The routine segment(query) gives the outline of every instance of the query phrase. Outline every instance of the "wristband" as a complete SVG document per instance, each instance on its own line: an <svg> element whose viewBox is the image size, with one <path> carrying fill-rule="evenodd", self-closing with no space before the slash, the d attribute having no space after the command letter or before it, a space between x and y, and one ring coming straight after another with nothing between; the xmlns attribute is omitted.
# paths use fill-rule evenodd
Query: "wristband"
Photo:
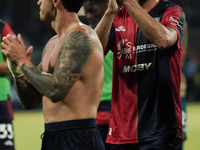
<svg viewBox="0 0 200 150"><path fill-rule="evenodd" d="M13 63L8 59L7 60L7 64L10 71L13 77L18 78L24 75L22 71L18 66Z"/></svg>

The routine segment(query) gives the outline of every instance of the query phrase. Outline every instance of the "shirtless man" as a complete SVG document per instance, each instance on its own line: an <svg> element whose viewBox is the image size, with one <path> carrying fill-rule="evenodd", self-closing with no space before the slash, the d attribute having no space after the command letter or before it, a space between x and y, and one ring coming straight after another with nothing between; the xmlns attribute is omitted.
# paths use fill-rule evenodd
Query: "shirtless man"
<svg viewBox="0 0 200 150"><path fill-rule="evenodd" d="M40 6L40 20L51 23L51 24L57 35L49 40L44 49L40 65L36 67L31 63L30 59L33 48L31 45L26 52L26 48L20 34L17 36L18 42L9 35L3 38L2 47L2 52L7 58L9 66L15 80L15 87L21 102L25 109L35 109L42 101L45 126L45 130L42 145L42 150L73 150L78 148L90 150L104 150L104 146L103 141L99 138L100 134L96 127L95 119L100 99L104 76L103 65L103 50L99 40L95 32L89 27L81 23L78 19L77 13L82 5L83 0L76 1L76 6L72 0L38 0L37 4Z"/></svg>

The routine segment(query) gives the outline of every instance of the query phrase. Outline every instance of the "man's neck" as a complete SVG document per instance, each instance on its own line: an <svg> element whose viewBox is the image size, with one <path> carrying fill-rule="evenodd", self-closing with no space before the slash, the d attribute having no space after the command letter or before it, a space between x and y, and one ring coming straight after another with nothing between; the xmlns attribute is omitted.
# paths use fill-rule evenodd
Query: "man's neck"
<svg viewBox="0 0 200 150"><path fill-rule="evenodd" d="M52 27L55 31L57 33L58 37L62 37L64 33L64 36L68 30L74 26L74 24L80 23L79 22L79 21L78 17L76 13L67 13L69 12L61 13L57 12L57 17L56 15L55 21L54 21L51 23Z"/></svg>

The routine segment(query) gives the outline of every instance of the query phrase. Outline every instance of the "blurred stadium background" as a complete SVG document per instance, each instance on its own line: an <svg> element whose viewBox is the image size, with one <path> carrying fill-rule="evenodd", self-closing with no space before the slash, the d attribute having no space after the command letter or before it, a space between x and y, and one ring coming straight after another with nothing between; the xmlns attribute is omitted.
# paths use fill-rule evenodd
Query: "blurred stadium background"
<svg viewBox="0 0 200 150"><path fill-rule="evenodd" d="M187 132L188 138L184 150L200 150L200 144L199 146L200 138L200 72L200 7L200 0L177 0L177 3L181 5L184 10L186 15L186 19L188 23L188 29L189 35L188 40L188 47L185 65L183 67L183 71L187 79L188 88L187 93L187 111L188 115L187 124ZM37 5L37 0L0 0L0 18L6 20L10 25L16 34L21 33L27 47L31 45L34 47L32 57L32 62L36 65L38 65L40 61L43 48L45 44L55 33L51 28L52 27L48 24L41 22L39 18L39 9ZM16 150L36 150L40 149L40 135L43 131L43 117L41 109L41 106L37 109L33 111L25 111L20 104L13 85L13 80L12 83L12 88L10 94L11 99L14 109L14 116L15 114L14 125L16 146ZM80 17L84 14L84 10L79 11Z"/></svg>

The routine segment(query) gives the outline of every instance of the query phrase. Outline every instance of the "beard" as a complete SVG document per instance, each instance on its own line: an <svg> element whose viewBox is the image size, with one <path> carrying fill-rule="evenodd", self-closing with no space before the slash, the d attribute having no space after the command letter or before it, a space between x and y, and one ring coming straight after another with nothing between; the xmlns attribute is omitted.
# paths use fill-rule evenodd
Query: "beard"
<svg viewBox="0 0 200 150"><path fill-rule="evenodd" d="M55 20L55 19L57 12L55 8L51 8L53 9L50 11L40 12L40 20L44 22L50 23Z"/></svg>

